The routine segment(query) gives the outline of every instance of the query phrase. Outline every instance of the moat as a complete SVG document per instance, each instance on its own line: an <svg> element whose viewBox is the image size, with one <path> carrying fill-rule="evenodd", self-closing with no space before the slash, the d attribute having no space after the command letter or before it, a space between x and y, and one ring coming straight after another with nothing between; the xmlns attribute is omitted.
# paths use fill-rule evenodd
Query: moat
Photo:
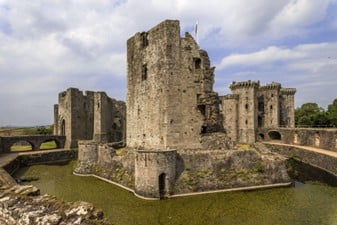
<svg viewBox="0 0 337 225"><path fill-rule="evenodd" d="M91 202L97 207L102 208L107 219L114 224L194 224L261 224L316 224L337 225L337 188L332 187L318 183L309 183L293 188L280 188L256 191L244 192L220 193L169 199L162 201L147 201L137 198L133 194L118 187L91 177L80 177L72 174L76 162L72 162L65 165L38 165L20 169L15 176L39 177L39 181L30 182L41 189L42 194L48 193L66 201L77 201L81 200Z"/></svg>

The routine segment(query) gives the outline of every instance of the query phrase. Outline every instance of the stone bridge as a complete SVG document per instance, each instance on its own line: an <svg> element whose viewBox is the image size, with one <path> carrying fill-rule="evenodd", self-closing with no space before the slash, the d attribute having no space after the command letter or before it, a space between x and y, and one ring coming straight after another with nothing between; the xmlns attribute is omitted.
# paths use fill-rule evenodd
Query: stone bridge
<svg viewBox="0 0 337 225"><path fill-rule="evenodd" d="M317 148L329 150L337 152L337 129L317 128L264 128L258 130L257 136L259 141L276 141L280 143L293 145L314 147Z"/></svg>
<svg viewBox="0 0 337 225"><path fill-rule="evenodd" d="M16 136L0 137L0 153L6 153L11 152L11 147L16 143L23 141L27 142L32 146L32 150L40 150L40 147L42 143L50 141L55 141L56 145L56 148L64 148L64 146L66 138L65 136L58 136L38 135L34 135L32 136Z"/></svg>

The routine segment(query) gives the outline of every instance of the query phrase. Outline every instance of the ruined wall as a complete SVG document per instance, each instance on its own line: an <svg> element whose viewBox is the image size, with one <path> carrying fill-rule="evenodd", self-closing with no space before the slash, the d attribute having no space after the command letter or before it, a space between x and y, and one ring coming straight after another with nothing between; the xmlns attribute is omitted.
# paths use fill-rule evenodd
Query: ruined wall
<svg viewBox="0 0 337 225"><path fill-rule="evenodd" d="M238 109L239 95L231 94L225 96L221 96L222 114L223 124L223 128L224 126L227 135L231 140L236 141L238 140Z"/></svg>
<svg viewBox="0 0 337 225"><path fill-rule="evenodd" d="M86 91L84 95L82 91L75 88L70 88L63 92L62 91L59 95L58 105L54 105L54 135L66 135L66 141L65 148L72 148L77 147L77 140L89 140L94 139L98 141L120 141L124 140L125 134L125 103L108 97L104 92L98 92Z"/></svg>
<svg viewBox="0 0 337 225"><path fill-rule="evenodd" d="M128 60L127 129L127 145L130 147L147 149L188 148L200 148L199 138L201 132L215 132L220 130L222 124L219 115L219 101L216 93L212 92L212 88L214 80L214 68L210 66L210 62L207 53L199 48L197 44L188 33L181 39L179 21L166 20L147 32L138 33L128 40Z"/></svg>

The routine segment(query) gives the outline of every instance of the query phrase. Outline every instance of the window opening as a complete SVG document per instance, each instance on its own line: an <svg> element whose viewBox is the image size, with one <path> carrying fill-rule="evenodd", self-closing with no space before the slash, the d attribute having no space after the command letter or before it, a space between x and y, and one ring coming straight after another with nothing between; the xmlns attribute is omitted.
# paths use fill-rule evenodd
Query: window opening
<svg viewBox="0 0 337 225"><path fill-rule="evenodd" d="M147 72L148 74L147 64L144 64L142 67L142 76L141 77L142 81L147 80Z"/></svg>

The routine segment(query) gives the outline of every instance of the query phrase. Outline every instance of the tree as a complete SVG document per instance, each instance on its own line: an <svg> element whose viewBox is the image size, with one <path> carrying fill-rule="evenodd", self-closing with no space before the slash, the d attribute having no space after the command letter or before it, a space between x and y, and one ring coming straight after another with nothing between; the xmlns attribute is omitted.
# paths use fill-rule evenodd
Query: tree
<svg viewBox="0 0 337 225"><path fill-rule="evenodd" d="M333 127L337 127L337 99L334 99L333 103L329 105L328 106L327 115L330 121L330 123Z"/></svg>
<svg viewBox="0 0 337 225"><path fill-rule="evenodd" d="M330 122L326 112L325 112L323 108L319 107L317 103L306 103L301 106L301 107L296 109L295 112L295 125L301 127L325 127L330 125Z"/></svg>

